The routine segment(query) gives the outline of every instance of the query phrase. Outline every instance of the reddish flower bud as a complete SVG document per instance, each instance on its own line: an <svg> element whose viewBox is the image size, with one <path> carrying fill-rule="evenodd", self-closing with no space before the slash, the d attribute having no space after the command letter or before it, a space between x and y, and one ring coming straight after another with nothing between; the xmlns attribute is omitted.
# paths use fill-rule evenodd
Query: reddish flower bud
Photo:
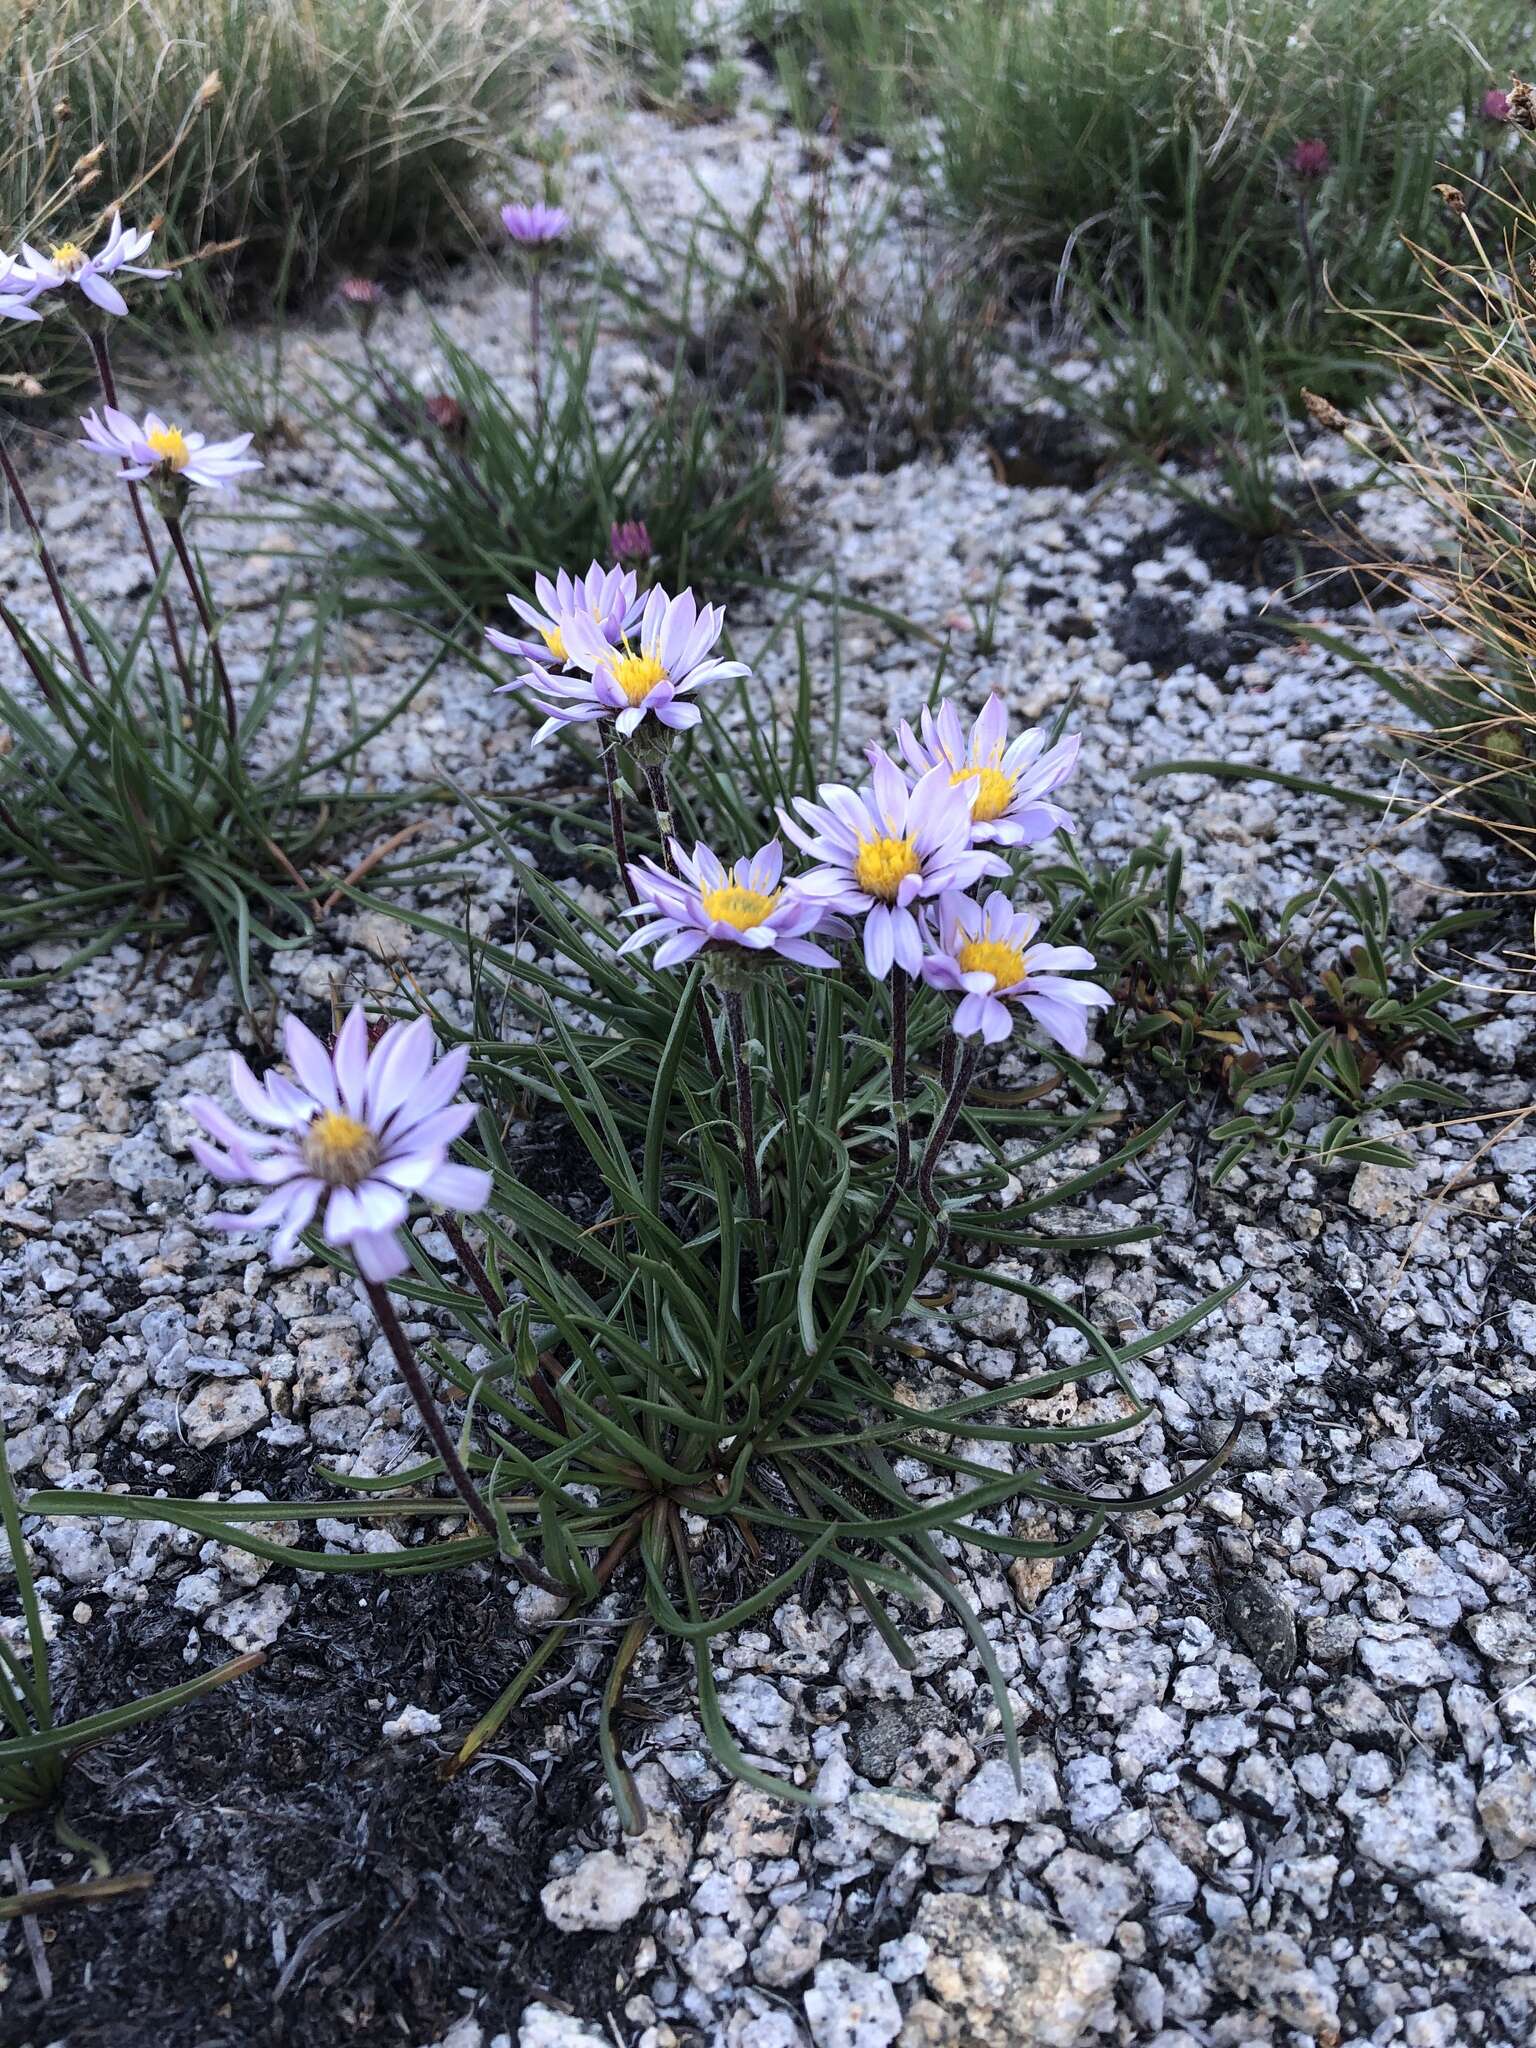
<svg viewBox="0 0 1536 2048"><path fill-rule="evenodd" d="M1298 142L1291 151L1288 162L1292 175L1305 182L1313 182L1324 177L1332 166L1327 143L1319 138L1310 138Z"/></svg>
<svg viewBox="0 0 1536 2048"><path fill-rule="evenodd" d="M611 524L609 540L611 553L618 562L647 562L655 551L645 522L638 520L621 521Z"/></svg>

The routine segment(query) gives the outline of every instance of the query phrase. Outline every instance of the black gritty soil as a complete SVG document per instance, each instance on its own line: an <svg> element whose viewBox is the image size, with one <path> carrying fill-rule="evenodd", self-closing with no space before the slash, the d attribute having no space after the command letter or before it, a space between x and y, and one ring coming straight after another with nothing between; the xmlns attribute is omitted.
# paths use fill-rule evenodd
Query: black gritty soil
<svg viewBox="0 0 1536 2048"><path fill-rule="evenodd" d="M54 1989L46 2005L17 1929L3 1946L11 1982L0 1996L0 2048L337 2048L338 2043L419 2048L468 2013L515 2038L520 2014L535 1997L621 2028L630 1942L620 1935L561 1935L544 1919L538 1897L553 1851L574 1840L590 1846L602 1779L590 1740L556 1762L533 1762L534 1786L508 1762L541 1751L562 1704L534 1705L512 1719L473 1769L444 1784L434 1768L452 1732L469 1727L513 1674L528 1645L506 1635L507 1596L476 1570L418 1578L331 1577L299 1583L296 1610L264 1668L77 1761L68 1778L62 1811L73 1829L107 1849L116 1873L150 1873L149 1891L97 1906L64 1905L38 1919ZM155 1606L107 1618L80 1631L63 1657L63 1708L73 1717L184 1677L188 1618ZM59 1849L48 1814L10 1831L31 1882L78 1880L87 1873ZM442 1715L444 1739L393 1744L380 1731L394 1697Z"/></svg>

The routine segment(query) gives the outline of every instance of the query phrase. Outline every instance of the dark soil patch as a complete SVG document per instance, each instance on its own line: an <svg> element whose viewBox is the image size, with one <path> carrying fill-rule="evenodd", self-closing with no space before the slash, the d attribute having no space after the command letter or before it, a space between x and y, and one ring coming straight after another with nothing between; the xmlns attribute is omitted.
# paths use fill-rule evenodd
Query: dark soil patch
<svg viewBox="0 0 1536 2048"><path fill-rule="evenodd" d="M999 481L1020 488L1059 487L1083 492L1097 482L1106 467L1106 453L1078 421L1048 413L1020 410L989 421L984 432L986 451Z"/></svg>
<svg viewBox="0 0 1536 2048"><path fill-rule="evenodd" d="M629 1944L623 1936L562 1936L544 1919L538 1897L552 1854L592 1821L602 1780L590 1740L558 1767L540 1754L554 1706L535 1705L512 1718L480 1766L444 1785L433 1768L442 1745L414 1742L398 1750L380 1734L394 1698L441 1713L447 1732L468 1727L514 1673L523 1645L507 1638L507 1598L478 1571L385 1581L350 1576L305 1582L295 1614L264 1669L82 1759L68 1776L63 1808L72 1826L107 1849L118 1872L150 1872L151 1890L96 1909L64 1906L41 1919L55 1991L45 2008L16 1934L6 1944L12 1975L0 2038L7 2048L145 2048L305 2048L429 2042L468 2011L513 2034L526 2003L542 1997L592 2018L623 2011ZM62 1678L65 1710L81 1714L183 1677L187 1617L154 1609L113 1616L73 1638ZM72 1877L45 1814L22 1823L13 1834L32 1880ZM526 1760L535 1785L497 1757Z"/></svg>
<svg viewBox="0 0 1536 2048"><path fill-rule="evenodd" d="M1246 626L1215 631L1193 625L1187 607L1161 592L1134 590L1107 625L1115 647L1130 661L1148 664L1159 678L1190 666L1219 680L1233 667L1251 661L1266 637Z"/></svg>
<svg viewBox="0 0 1536 2048"><path fill-rule="evenodd" d="M1112 566L1120 581L1130 589L1136 564L1164 557L1171 547L1189 548L1220 581L1271 591L1297 606L1342 610L1389 594L1395 564L1360 538L1354 524L1359 508L1348 500L1326 505L1327 483L1320 480L1317 491L1295 505L1293 523L1281 534L1257 535L1203 505L1183 505L1168 522L1141 535Z"/></svg>

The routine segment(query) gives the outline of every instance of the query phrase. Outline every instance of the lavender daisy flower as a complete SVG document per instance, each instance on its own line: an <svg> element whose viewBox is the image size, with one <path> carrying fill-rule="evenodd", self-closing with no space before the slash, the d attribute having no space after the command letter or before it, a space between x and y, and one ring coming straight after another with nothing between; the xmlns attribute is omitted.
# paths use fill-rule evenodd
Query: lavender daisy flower
<svg viewBox="0 0 1536 2048"><path fill-rule="evenodd" d="M154 281L171 275L168 269L145 266L138 260L149 250L153 232L124 229L119 213L114 212L105 245L94 256L76 242L66 241L53 246L46 255L26 243L21 246L26 275L42 292L74 285L99 309L119 317L127 314L128 306L120 291L107 280L115 273Z"/></svg>
<svg viewBox="0 0 1536 2048"><path fill-rule="evenodd" d="M8 255L0 254L0 317L25 322L39 322L43 316L32 307L42 288L25 268Z"/></svg>
<svg viewBox="0 0 1536 2048"><path fill-rule="evenodd" d="M997 1044L1012 1034L1015 1008L1025 1009L1044 1033L1069 1053L1080 1057L1087 1047L1087 1013L1112 1005L1112 997L1099 985L1071 977L1095 966L1094 956L1082 947L1034 943L1040 920L1029 912L1016 911L1002 891L994 891L983 904L951 891L940 897L938 944L921 963L922 978L932 987L962 995L951 1024L959 1038L980 1036L987 1044Z"/></svg>
<svg viewBox="0 0 1536 2048"><path fill-rule="evenodd" d="M942 765L955 783L976 778L972 812L974 842L1014 846L1034 844L1057 830L1073 830L1071 814L1045 798L1068 778L1076 766L1081 739L1073 734L1047 750L1044 731L1032 727L1008 742L1006 709L1000 696L991 694L966 739L955 705L943 699L936 715L925 707L921 716L921 739L904 720L897 731L900 749L916 775Z"/></svg>
<svg viewBox="0 0 1536 2048"><path fill-rule="evenodd" d="M864 957L871 976L883 981L894 963L913 974L920 969L923 953L922 929L912 906L920 900L962 890L983 876L1007 874L1006 861L972 846L971 778L955 781L946 765L928 770L910 790L901 769L887 754L871 750L872 782L867 795L841 785L821 785L818 804L798 795L794 800L809 832L781 808L779 822L792 841L821 865L797 880L796 890L833 912L864 917Z"/></svg>
<svg viewBox="0 0 1536 2048"><path fill-rule="evenodd" d="M135 481L158 473L219 492L229 488L238 477L264 467L260 459L246 453L254 437L249 432L224 442L209 443L200 432L184 430L149 412L141 425L129 415L105 404L99 416L94 410L81 418L84 442L92 451L129 465L119 472L125 481Z"/></svg>
<svg viewBox="0 0 1536 2048"><path fill-rule="evenodd" d="M773 839L750 858L740 858L729 871L705 844L697 844L691 857L675 838L670 847L679 873L675 877L648 859L628 867L639 901L626 915L653 919L629 935L617 950L622 954L659 940L653 963L661 969L685 962L705 948L784 958L804 967L835 966L835 957L806 937L824 925L826 906L803 897L782 882L782 847Z"/></svg>
<svg viewBox="0 0 1536 2048"><path fill-rule="evenodd" d="M521 247L538 248L563 240L570 230L570 216L563 208L539 202L526 205L508 203L501 208L500 215L503 225L511 239Z"/></svg>
<svg viewBox="0 0 1536 2048"><path fill-rule="evenodd" d="M573 612L561 623L565 660L574 673L557 677L537 663L523 681L535 686L534 702L549 715L534 737L536 744L564 725L595 719L609 721L627 739L649 717L671 732L685 730L700 722L699 708L682 700L704 683L748 675L747 665L709 655L725 624L723 607L698 606L690 589L670 598L658 585L649 592L634 630L637 647L626 629L614 645L601 624L585 612Z"/></svg>
<svg viewBox="0 0 1536 2048"><path fill-rule="evenodd" d="M370 1053L366 1014L359 1005L348 1017L331 1052L295 1017L285 1020L285 1045L298 1085L273 1071L258 1083L242 1056L231 1054L230 1086L245 1112L265 1129L245 1130L209 1097L189 1096L184 1105L215 1143L193 1140L192 1150L202 1166L222 1183L253 1182L270 1191L249 1215L215 1215L212 1226L232 1233L276 1226L271 1255L280 1264L293 1259L299 1235L320 1211L325 1242L349 1248L365 1281L382 1282L406 1270L410 1262L397 1236L414 1196L469 1214L484 1208L492 1185L487 1172L449 1162L447 1149L473 1119L473 1104L454 1101L467 1067L468 1048L455 1048L434 1064L435 1039L429 1018L391 1025Z"/></svg>
<svg viewBox="0 0 1536 2048"><path fill-rule="evenodd" d="M507 592L507 604L541 636L535 641L487 628L485 637L494 647L536 664L569 662L564 632L574 614L589 616L609 647L616 647L643 610L643 601L636 597L636 574L616 566L605 571L595 560L580 579L561 569L552 583L544 574L535 575L534 586L538 608ZM526 673L499 687L497 693L520 688L531 679Z"/></svg>

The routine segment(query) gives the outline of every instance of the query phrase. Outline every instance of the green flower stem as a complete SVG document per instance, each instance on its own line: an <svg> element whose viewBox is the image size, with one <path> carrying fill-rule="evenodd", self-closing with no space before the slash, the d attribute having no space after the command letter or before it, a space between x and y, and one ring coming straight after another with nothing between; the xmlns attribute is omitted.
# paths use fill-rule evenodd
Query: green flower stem
<svg viewBox="0 0 1536 2048"><path fill-rule="evenodd" d="M936 1219L941 1215L934 1187L934 1179L940 1157L953 1132L974 1075L979 1058L979 1045L967 1043L961 1048L948 1096L935 1122L924 1151L918 1179L918 1192L923 1204Z"/></svg>
<svg viewBox="0 0 1536 2048"><path fill-rule="evenodd" d="M187 661L169 594L162 594L161 608L174 664L181 679L185 698L190 708L195 702L195 691L190 667ZM103 396L107 405L117 409L118 397L105 334L94 324L84 328L95 362ZM146 555L155 579L160 577L161 563L144 507L142 490L136 480L128 480L127 489Z"/></svg>
<svg viewBox="0 0 1536 2048"><path fill-rule="evenodd" d="M600 739L600 748L606 788L610 830L619 877L631 907L637 904L638 896L629 872L621 793L619 787L613 747L604 731Z"/></svg>
<svg viewBox="0 0 1536 2048"><path fill-rule="evenodd" d="M727 990L724 998L734 1066L734 1077L743 1171L746 1185L749 1211L754 1219L762 1221L764 1214L762 1195L755 1154L755 1131L751 1080L746 1051L746 1034L743 998L738 990Z"/></svg>
<svg viewBox="0 0 1536 2048"><path fill-rule="evenodd" d="M644 761L641 765L655 814L663 864L668 874L676 878L678 872L671 850L670 842L674 834L674 822L669 791L664 766L658 761Z"/></svg>
<svg viewBox="0 0 1536 2048"><path fill-rule="evenodd" d="M1299 239L1304 257L1306 277L1307 330L1310 336L1316 327L1319 290L1319 272L1316 251L1310 224L1311 196L1309 189L1298 191L1297 206Z"/></svg>
<svg viewBox="0 0 1536 2048"><path fill-rule="evenodd" d="M207 639L217 681L222 695L232 753L238 750L239 730L238 714L228 672L218 643L216 627L187 545L180 518L162 510L172 545L182 569Z"/></svg>
<svg viewBox="0 0 1536 2048"><path fill-rule="evenodd" d="M486 1306L494 1328L498 1328L506 1305L497 1294L485 1266L469 1243L457 1221L451 1214L442 1211L435 1219L447 1238L461 1267ZM543 1364L539 1362L530 1376L530 1388L550 1425L568 1436L571 1430L555 1386Z"/></svg>
<svg viewBox="0 0 1536 2048"><path fill-rule="evenodd" d="M908 1098L908 1020L910 977L905 969L893 963L890 980L891 1024L891 1100L895 1142L895 1158L891 1183L878 1211L864 1234L861 1244L871 1243L884 1228L911 1173L910 1120Z"/></svg>
<svg viewBox="0 0 1536 2048"><path fill-rule="evenodd" d="M46 580L68 639L76 666L85 680L94 686L94 680L79 629L69 609L53 555L48 547L4 440L0 437L0 469L24 521L31 533ZM44 691L52 703L51 692Z"/></svg>
<svg viewBox="0 0 1536 2048"><path fill-rule="evenodd" d="M532 381L535 403L536 436L542 441L545 417L545 409L541 358L542 346L542 262L536 257L531 267L529 307L529 329Z"/></svg>
<svg viewBox="0 0 1536 2048"><path fill-rule="evenodd" d="M667 873L675 879L679 878L670 843L674 832L674 823L665 769L660 760L648 760L641 757L640 764L656 818L662 861ZM696 998L696 1012L706 1060L712 1080L718 1083L723 1077L723 1069L714 1041L714 1034L707 1007L700 993Z"/></svg>
<svg viewBox="0 0 1536 2048"><path fill-rule="evenodd" d="M498 1524L465 1467L444 1418L431 1393L385 1286L366 1279L362 1280L370 1305L446 1472L474 1520L493 1543L502 1562L527 1581L557 1595L566 1596L569 1592L522 1557L504 1550Z"/></svg>

